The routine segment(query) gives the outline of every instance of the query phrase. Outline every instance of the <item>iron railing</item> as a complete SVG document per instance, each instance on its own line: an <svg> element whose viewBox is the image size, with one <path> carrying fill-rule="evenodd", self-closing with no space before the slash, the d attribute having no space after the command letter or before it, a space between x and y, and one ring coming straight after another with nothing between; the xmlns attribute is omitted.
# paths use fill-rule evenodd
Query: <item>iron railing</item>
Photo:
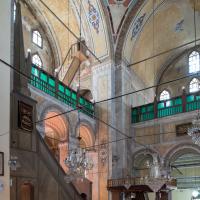
<svg viewBox="0 0 200 200"><path fill-rule="evenodd" d="M181 113L192 111L200 109L200 92L198 91L199 92L187 94L183 93L183 95L169 99L170 100L160 101L155 101L152 103L132 108L132 123L136 123L164 117L171 116L176 114Z"/></svg>
<svg viewBox="0 0 200 200"><path fill-rule="evenodd" d="M76 107L77 109L77 103L80 107L80 111L91 117L95 116L94 115L94 104L83 97L82 96L78 96L76 91L73 90L64 84L56 78L49 74L45 71L38 67L34 65L32 65L31 74L31 78L30 83L31 85L55 98L68 105L75 109Z"/></svg>

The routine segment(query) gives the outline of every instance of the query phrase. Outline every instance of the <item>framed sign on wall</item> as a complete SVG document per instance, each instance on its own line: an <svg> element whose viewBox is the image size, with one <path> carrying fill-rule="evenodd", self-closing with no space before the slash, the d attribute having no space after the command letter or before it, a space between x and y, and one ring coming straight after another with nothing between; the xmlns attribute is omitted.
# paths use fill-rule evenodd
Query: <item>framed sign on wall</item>
<svg viewBox="0 0 200 200"><path fill-rule="evenodd" d="M4 153L2 152L0 152L0 176L4 176Z"/></svg>
<svg viewBox="0 0 200 200"><path fill-rule="evenodd" d="M25 131L32 132L33 128L33 107L21 101L19 101L18 106L18 127L21 129Z"/></svg>

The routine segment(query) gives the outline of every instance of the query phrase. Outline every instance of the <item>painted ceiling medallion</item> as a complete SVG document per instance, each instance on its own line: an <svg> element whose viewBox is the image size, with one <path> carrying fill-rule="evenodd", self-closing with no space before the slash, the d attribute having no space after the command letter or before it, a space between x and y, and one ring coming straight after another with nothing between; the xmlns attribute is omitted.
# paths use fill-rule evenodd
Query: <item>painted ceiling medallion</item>
<svg viewBox="0 0 200 200"><path fill-rule="evenodd" d="M99 33L99 29L100 17L99 13L95 7L94 7L90 1L88 1L89 7L89 20L93 27L96 31L98 33Z"/></svg>
<svg viewBox="0 0 200 200"><path fill-rule="evenodd" d="M183 25L184 27L184 19L183 19L177 23L175 27L175 32L180 32L184 30Z"/></svg>
<svg viewBox="0 0 200 200"><path fill-rule="evenodd" d="M138 18L134 24L132 34L131 40L138 34L141 29L144 18L146 14L145 12L141 17Z"/></svg>

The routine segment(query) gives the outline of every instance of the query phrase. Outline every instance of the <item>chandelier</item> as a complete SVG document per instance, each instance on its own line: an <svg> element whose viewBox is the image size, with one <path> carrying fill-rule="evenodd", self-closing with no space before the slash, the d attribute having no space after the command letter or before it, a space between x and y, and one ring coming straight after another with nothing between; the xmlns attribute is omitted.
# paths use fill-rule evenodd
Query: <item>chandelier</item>
<svg viewBox="0 0 200 200"><path fill-rule="evenodd" d="M65 178L66 181L69 182L70 182L77 179L81 179L85 178L85 175L86 171L91 170L93 167L93 162L86 153L86 149L84 149L80 147L80 143L81 137L78 137L79 143L79 147L73 149L64 161L65 165L67 166L69 170L67 175Z"/></svg>
<svg viewBox="0 0 200 200"><path fill-rule="evenodd" d="M191 135L193 143L199 145L200 147L200 115L199 111L196 117L197 118L193 120L192 123L192 127L190 128L188 128L188 132L187 132L190 137Z"/></svg>

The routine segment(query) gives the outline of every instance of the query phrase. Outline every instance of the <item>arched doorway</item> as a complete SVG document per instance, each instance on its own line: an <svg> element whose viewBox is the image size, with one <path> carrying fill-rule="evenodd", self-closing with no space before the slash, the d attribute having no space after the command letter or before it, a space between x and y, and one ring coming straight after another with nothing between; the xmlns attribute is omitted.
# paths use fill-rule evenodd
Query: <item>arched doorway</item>
<svg viewBox="0 0 200 200"><path fill-rule="evenodd" d="M46 118L50 118L47 120L45 120L44 125L45 135L44 139L48 146L50 150L65 171L67 170L66 166L64 165L64 161L67 155L68 151L68 125L67 121L62 117L64 116L57 116L59 113L51 111L50 113L49 111L45 117ZM52 117L55 116L56 116L57 117Z"/></svg>
<svg viewBox="0 0 200 200"><path fill-rule="evenodd" d="M28 183L25 183L21 185L20 190L20 200L34 200L34 186L32 184Z"/></svg>

